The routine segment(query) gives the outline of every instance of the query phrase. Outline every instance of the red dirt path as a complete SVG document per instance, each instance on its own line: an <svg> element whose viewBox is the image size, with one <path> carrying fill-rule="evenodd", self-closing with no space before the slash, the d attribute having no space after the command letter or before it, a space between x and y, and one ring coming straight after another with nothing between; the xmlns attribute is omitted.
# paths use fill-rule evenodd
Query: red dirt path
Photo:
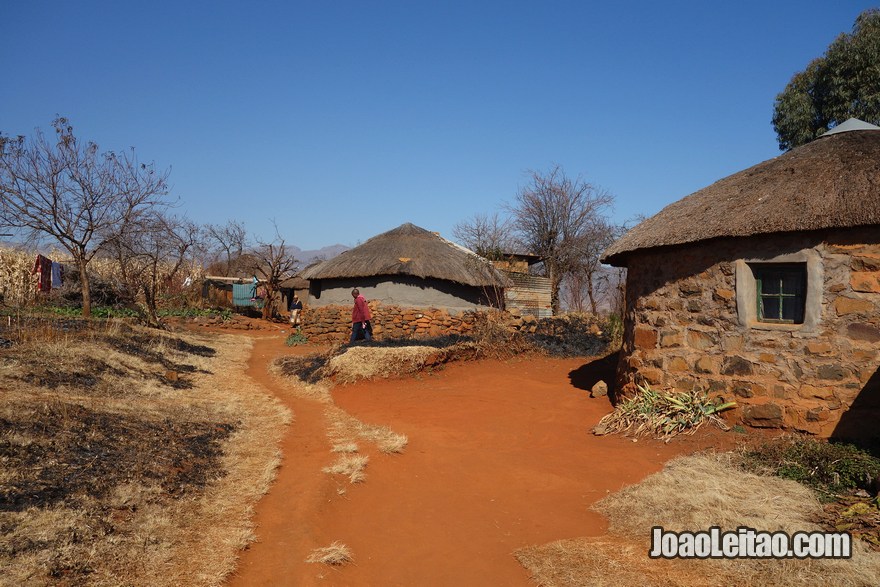
<svg viewBox="0 0 880 587"><path fill-rule="evenodd" d="M239 568L228 584L235 586L270 585L437 586L534 585L511 553L518 548L576 536L602 535L606 527L603 518L588 509L593 502L658 470L670 457L716 442L730 443L716 434L665 444L650 440L633 441L618 436L596 437L588 431L611 408L607 398L594 399L569 381L569 373L589 360L535 358L453 364L441 371L415 379L373 382L335 388L333 395L336 404L366 423L387 425L410 438L404 454L384 455L360 441L361 452L370 456L365 483L353 485L320 471L332 461L321 405L280 390L266 370L274 357L304 349L284 347L283 336L256 340L248 374L279 396L296 414L282 447L284 458L277 480L256 509L258 541L242 554ZM303 562L312 550L335 541L346 543L354 553L354 563L337 568ZM337 495L338 487L346 487L345 495Z"/></svg>

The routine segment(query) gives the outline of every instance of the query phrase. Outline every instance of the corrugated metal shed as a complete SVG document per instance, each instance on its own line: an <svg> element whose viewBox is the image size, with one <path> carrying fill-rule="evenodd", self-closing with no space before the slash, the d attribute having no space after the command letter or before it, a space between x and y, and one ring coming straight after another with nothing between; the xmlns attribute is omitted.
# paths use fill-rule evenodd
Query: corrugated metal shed
<svg viewBox="0 0 880 587"><path fill-rule="evenodd" d="M252 283L248 284L232 284L232 291L233 305L239 307L249 307L256 306L256 285Z"/></svg>
<svg viewBox="0 0 880 587"><path fill-rule="evenodd" d="M505 303L507 310L517 309L523 315L530 315L540 318L552 317L551 292L550 278L535 276L523 273L511 272L507 274L513 284L504 289Z"/></svg>

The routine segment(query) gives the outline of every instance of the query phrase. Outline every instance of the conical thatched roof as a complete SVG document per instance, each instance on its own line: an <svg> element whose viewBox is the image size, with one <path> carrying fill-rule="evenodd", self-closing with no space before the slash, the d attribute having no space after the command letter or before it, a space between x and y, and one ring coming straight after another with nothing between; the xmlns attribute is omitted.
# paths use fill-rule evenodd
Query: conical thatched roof
<svg viewBox="0 0 880 587"><path fill-rule="evenodd" d="M299 276L293 276L285 279L279 284L281 288L290 289L308 289L309 285L309 281Z"/></svg>
<svg viewBox="0 0 880 587"><path fill-rule="evenodd" d="M408 222L394 229L371 238L362 244L335 257L303 270L299 276L309 280L322 279L368 277L383 275L406 275L424 278L435 278L472 286L502 286L507 284L507 278L483 258L471 251L441 237L436 234Z"/></svg>
<svg viewBox="0 0 880 587"><path fill-rule="evenodd" d="M628 255L641 249L684 244L722 237L743 237L768 233L802 231L870 225L880 225L880 129L861 129L831 133L777 157L725 178L666 207L654 216L634 227L604 252L602 262L625 267Z"/></svg>

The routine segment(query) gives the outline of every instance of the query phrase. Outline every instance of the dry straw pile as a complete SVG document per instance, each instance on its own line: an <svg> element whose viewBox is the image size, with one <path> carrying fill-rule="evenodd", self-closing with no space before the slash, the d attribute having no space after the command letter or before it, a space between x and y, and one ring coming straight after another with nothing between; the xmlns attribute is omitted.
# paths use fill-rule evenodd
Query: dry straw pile
<svg viewBox="0 0 880 587"><path fill-rule="evenodd" d="M600 538L584 538L565 540L517 551L516 556L541 586L572 586L590 585L612 587L639 585L644 587L754 585L794 586L825 585L860 587L880 584L880 553L870 551L862 542L854 541L852 560L817 559L653 560L649 558L651 527L662 526L666 531L707 530L713 526L733 531L742 526L768 531L782 530L787 532L820 530L814 521L822 509L811 490L793 481L745 473L730 463L729 455L688 455L671 461L664 470L597 503L593 508L609 517L608 535Z"/></svg>

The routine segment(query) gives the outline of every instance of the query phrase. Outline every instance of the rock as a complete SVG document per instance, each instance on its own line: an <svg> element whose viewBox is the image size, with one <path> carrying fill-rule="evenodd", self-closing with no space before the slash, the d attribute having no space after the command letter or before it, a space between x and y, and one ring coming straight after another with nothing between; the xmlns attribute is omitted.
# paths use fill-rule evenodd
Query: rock
<svg viewBox="0 0 880 587"><path fill-rule="evenodd" d="M658 340L658 333L653 328L642 326L638 326L634 332L634 343L636 348L648 350L656 347Z"/></svg>
<svg viewBox="0 0 880 587"><path fill-rule="evenodd" d="M782 407L774 403L748 405L743 410L742 420L746 424L753 427L766 428L778 428L783 426L784 420L784 413Z"/></svg>
<svg viewBox="0 0 880 587"><path fill-rule="evenodd" d="M608 385L603 381L601 380L592 386L590 396L594 398L607 396L608 390Z"/></svg>
<svg viewBox="0 0 880 587"><path fill-rule="evenodd" d="M753 366L749 361L742 357L734 355L725 357L722 366L721 374L726 375L751 375L753 372Z"/></svg>

